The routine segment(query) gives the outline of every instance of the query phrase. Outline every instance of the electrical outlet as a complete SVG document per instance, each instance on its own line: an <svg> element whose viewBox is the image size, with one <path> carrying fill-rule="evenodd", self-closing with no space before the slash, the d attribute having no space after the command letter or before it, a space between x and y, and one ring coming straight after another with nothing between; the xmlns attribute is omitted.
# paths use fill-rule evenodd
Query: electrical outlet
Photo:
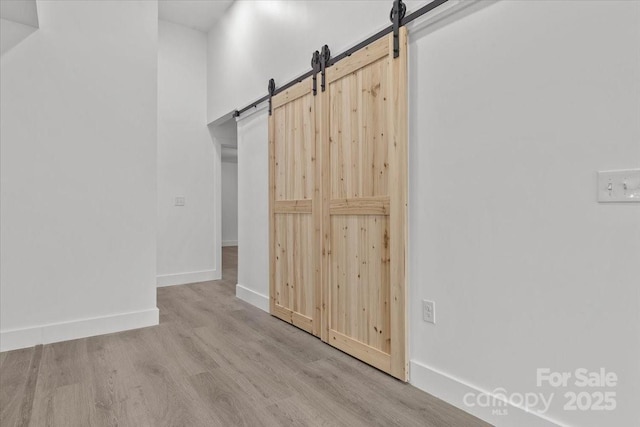
<svg viewBox="0 0 640 427"><path fill-rule="evenodd" d="M176 196L175 199L175 206L185 206L185 197L183 196Z"/></svg>
<svg viewBox="0 0 640 427"><path fill-rule="evenodd" d="M430 323L435 324L435 303L432 301L427 300L423 300L423 320L426 322Z"/></svg>

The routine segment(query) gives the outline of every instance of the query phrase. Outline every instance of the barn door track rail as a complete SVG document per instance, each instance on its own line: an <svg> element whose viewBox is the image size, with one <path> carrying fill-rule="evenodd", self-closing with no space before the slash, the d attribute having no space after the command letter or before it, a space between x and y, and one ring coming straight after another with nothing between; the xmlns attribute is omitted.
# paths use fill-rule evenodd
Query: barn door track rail
<svg viewBox="0 0 640 427"><path fill-rule="evenodd" d="M273 96L291 87L309 77L313 77L313 90L314 96L317 92L317 84L316 77L319 71L321 75L321 90L324 91L326 86L325 77L325 69L346 58L362 48L383 37L391 33L394 35L394 58L398 57L400 48L399 43L399 28L413 21L423 15L433 10L447 2L449 0L435 0L407 15L406 12L406 6L402 0L394 0L390 15L391 25L387 27L345 51L332 58L330 52L328 45L324 45L320 52L315 51L312 57L312 69L282 86L276 88L274 82L272 87L273 78L269 82L269 93L261 98L242 108L234 111L233 116L237 117L266 101L270 101ZM316 59L316 54L318 54L318 63L314 66ZM271 115L271 109L269 106L269 112Z"/></svg>

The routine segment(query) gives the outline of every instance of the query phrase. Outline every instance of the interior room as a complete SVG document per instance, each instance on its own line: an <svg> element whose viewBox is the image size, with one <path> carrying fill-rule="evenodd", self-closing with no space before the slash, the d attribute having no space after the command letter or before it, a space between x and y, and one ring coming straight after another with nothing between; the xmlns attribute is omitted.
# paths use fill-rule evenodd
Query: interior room
<svg viewBox="0 0 640 427"><path fill-rule="evenodd" d="M0 0L0 426L526 426L640 427L640 0Z"/></svg>

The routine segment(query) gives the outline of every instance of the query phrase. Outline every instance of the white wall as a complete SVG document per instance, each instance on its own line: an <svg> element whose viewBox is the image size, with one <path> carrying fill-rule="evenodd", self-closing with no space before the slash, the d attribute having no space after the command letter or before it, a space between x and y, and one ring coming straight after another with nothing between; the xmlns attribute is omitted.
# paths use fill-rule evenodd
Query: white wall
<svg viewBox="0 0 640 427"><path fill-rule="evenodd" d="M8 20L35 28L38 28L39 24L38 17L38 9L36 0L5 0L0 3L0 18Z"/></svg>
<svg viewBox="0 0 640 427"><path fill-rule="evenodd" d="M155 302L156 234L157 3L148 1L113 1L93 2L57 1L39 3L40 29L1 57L0 64L0 149L1 153L0 216L0 321L1 327L0 346L3 350L157 324L158 314Z"/></svg>
<svg viewBox="0 0 640 427"><path fill-rule="evenodd" d="M447 385L447 376L488 391L501 387L511 392L557 392L548 417L567 424L585 426L639 425L640 373L640 204L608 205L596 203L596 170L640 167L640 2L559 2L504 1L444 26L413 34L411 46L410 245L410 282L412 379L436 395L448 396L460 404L462 387ZM616 412L563 411L564 392L596 390L537 388L536 368L570 371L583 367L593 370L603 367L619 376ZM436 326L421 322L421 299L436 301ZM497 425L527 425L497 416L488 418Z"/></svg>
<svg viewBox="0 0 640 427"><path fill-rule="evenodd" d="M268 235L269 231L268 212L268 146L267 142L268 121L268 113L263 103L255 112L242 115L237 123L238 143L238 283L236 289L237 296L267 311L269 307L269 260Z"/></svg>
<svg viewBox="0 0 640 427"><path fill-rule="evenodd" d="M640 395L640 295L637 266L640 259L640 205L601 205L596 202L596 170L639 167L640 147L640 2L550 2L506 1L474 7L410 35L410 325L411 383L498 425L549 425L548 421L509 406L509 415L498 416L481 408L465 406L462 400L466 392L493 391L502 386L508 393L556 393L546 417L560 424L588 426L639 424L637 402ZM299 74L307 66L305 44L309 39L330 40L333 30L347 41L340 28L298 12L313 10L316 2L297 3L299 24L290 24L292 4L287 3L282 16L269 16L240 2L230 9L230 25L241 16L248 26L258 25L264 37L239 36L232 26L210 33L210 61L231 61L236 66L210 70L210 78L222 73L227 89L210 84L209 119L262 95L267 76L279 79ZM239 227L240 255L238 296L264 307L268 291L267 178L267 116L264 112L239 120ZM614 412L564 411L565 391L598 391L573 387L554 389L536 387L536 368L570 371L583 367L593 370L603 367L618 374L617 408ZM436 301L436 326L421 321L421 299ZM352 28L357 40L370 33L378 20L365 18ZM327 15L337 15L343 4L329 4L323 4ZM290 57L288 61L269 60L257 52ZM354 2L345 4L358 10L378 7ZM228 57L224 46L239 52L236 59Z"/></svg>
<svg viewBox="0 0 640 427"><path fill-rule="evenodd" d="M238 164L235 162L225 162L222 162L221 182L222 192L221 208L222 214L222 246L237 246L238 240Z"/></svg>
<svg viewBox="0 0 640 427"><path fill-rule="evenodd" d="M207 51L207 38L205 33L165 21L159 21L158 74L158 223L157 280L158 286L181 284L221 278L220 258L219 205L217 186L220 180L220 160L219 145L212 142L206 123ZM175 206L175 197L185 197L185 206Z"/></svg>
<svg viewBox="0 0 640 427"><path fill-rule="evenodd" d="M31 34L37 30L37 27L34 27L27 25L2 18L0 18L0 55L3 55Z"/></svg>

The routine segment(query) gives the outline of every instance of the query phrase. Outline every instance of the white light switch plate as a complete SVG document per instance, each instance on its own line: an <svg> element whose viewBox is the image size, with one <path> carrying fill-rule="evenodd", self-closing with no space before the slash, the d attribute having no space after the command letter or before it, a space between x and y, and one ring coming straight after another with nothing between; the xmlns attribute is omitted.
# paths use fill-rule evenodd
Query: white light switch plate
<svg viewBox="0 0 640 427"><path fill-rule="evenodd" d="M640 202L640 169L629 169L625 170L598 171L598 202Z"/></svg>

